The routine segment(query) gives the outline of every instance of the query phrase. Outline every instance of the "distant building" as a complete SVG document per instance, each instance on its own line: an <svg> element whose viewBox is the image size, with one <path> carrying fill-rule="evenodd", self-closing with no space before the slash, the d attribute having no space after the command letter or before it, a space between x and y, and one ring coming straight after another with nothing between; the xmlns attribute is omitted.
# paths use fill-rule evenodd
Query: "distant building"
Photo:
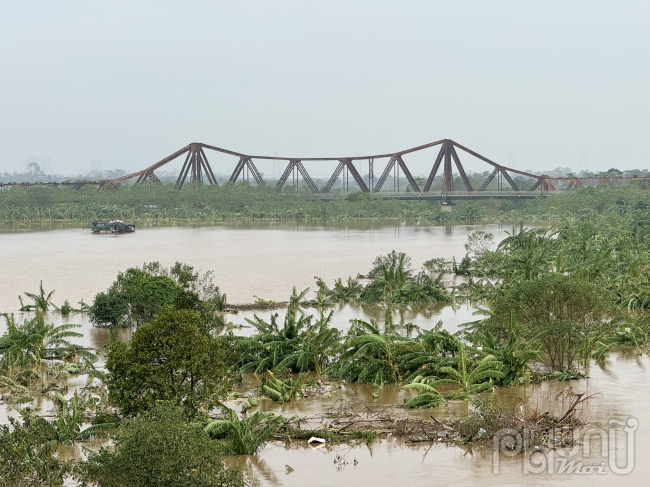
<svg viewBox="0 0 650 487"><path fill-rule="evenodd" d="M44 155L46 156L41 156L39 164L40 168L42 172L48 175L52 175L52 165L50 156Z"/></svg>
<svg viewBox="0 0 650 487"><path fill-rule="evenodd" d="M101 160L97 159L94 159L90 164L90 172L93 173L101 173L103 170L103 164Z"/></svg>

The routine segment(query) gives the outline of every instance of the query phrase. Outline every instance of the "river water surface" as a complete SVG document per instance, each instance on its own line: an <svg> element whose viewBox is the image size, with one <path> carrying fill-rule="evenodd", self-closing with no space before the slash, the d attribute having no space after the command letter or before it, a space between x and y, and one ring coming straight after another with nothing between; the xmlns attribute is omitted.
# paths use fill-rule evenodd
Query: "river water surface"
<svg viewBox="0 0 650 487"><path fill-rule="evenodd" d="M130 235L95 235L77 228L41 231L18 229L0 230L0 310L17 313L18 320L32 315L18 312L18 295L25 291L35 292L41 279L46 290L56 289L53 302L60 305L65 300L91 302L95 294L111 285L118 271L154 260L168 266L179 260L206 271L215 271L215 280L231 302L252 302L255 296L271 300L287 300L294 284L298 290L314 286L316 275L330 284L336 278L368 272L375 257L395 249L411 255L415 269L431 257L462 258L468 233L480 229L494 233L497 242L513 227L496 225L428 226L375 222L370 224L330 226L274 224L250 224L201 227L142 228ZM315 449L297 441L289 445L271 443L256 457L233 457L228 460L247 469L259 485L357 485L361 486L418 485L609 485L623 481L630 485L647 485L650 474L650 397L648 356L623 350L612 354L605 364L591 364L587 380L566 383L548 382L495 390L498 404L509 408L521 399L545 412L563 408L554 398L568 386L577 392L597 393L582 415L595 426L607 428L609 419L638 418L633 473L618 477L607 468L604 475L557 474L557 469L543 474L524 474L521 457L501 459L499 476L492 473L493 461L489 448L411 445L388 438L369 446L328 446ZM261 400L259 409L290 414L313 415L338 400L357 396L378 407L402 403L406 393L396 386L383 387L376 399L370 386L347 385L334 391L331 398L297 400L281 406L268 400ZM397 323L410 322L429 329L440 319L448 330L455 331L460 323L475 320L472 308L464 304L396 310L393 317ZM49 312L47 319L56 323L72 322L81 324L84 337L76 342L97 349L108 342L108 330L93 328L83 313L64 318ZM348 306L336 307L333 325L346 330L350 318L382 318L383 308ZM430 414L442 419L459 414L468 404L454 401L440 408L411 414ZM250 312L227 316L229 321L243 325ZM17 413L0 404L0 422ZM51 405L45 397L37 397L37 404L46 414ZM70 392L83 385L83 376L70 381ZM589 464L600 464L605 458L583 458L582 452L578 458ZM334 464L336 454L345 457L348 465ZM256 385L254 377L245 378L250 389ZM295 470L287 475L284 465L290 465ZM620 433L615 443L624 446ZM258 312L265 319L271 312ZM235 333L252 333L245 328ZM0 322L0 334L6 325ZM624 455L618 464L625 465Z"/></svg>

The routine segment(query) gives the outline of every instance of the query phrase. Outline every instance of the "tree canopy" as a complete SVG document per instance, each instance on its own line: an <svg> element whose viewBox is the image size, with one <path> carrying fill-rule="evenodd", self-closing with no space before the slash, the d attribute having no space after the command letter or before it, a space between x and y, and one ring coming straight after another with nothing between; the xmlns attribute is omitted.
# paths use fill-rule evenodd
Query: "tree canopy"
<svg viewBox="0 0 650 487"><path fill-rule="evenodd" d="M111 487L236 487L244 485L240 472L234 468L225 468L219 459L220 449L219 443L210 439L202 424L187 422L182 409L169 403L158 403L150 411L142 413L136 418L123 424L114 438L115 444L115 453L103 448L98 453L90 453L87 461L82 461L76 471L77 476L84 486Z"/></svg>
<svg viewBox="0 0 650 487"><path fill-rule="evenodd" d="M204 325L209 327L221 324L220 319L215 313L224 309L226 298L212 282L212 273L199 274L192 267L178 262L168 269L155 262L151 262L140 268L135 267L119 273L115 281L108 290L97 294L90 309L90 318L96 324L102 326L138 326L152 320L162 307L171 305L181 309L195 310L201 314L204 319Z"/></svg>
<svg viewBox="0 0 650 487"><path fill-rule="evenodd" d="M22 422L9 417L9 424L0 425L0 463L2 470L0 477L0 487L29 487L62 485L64 480L72 470L72 462L63 460L54 455L57 447L57 433L54 425L41 417L33 415L27 415Z"/></svg>
<svg viewBox="0 0 650 487"><path fill-rule="evenodd" d="M214 394L220 397L230 386L230 372L224 361L225 354L220 341L213 338L202 330L202 317L195 311L181 310L167 306L162 308L155 319L139 327L133 334L129 345L115 340L109 347L106 366L109 372L107 384L109 389L109 400L119 407L124 414L131 415L146 410L159 400L172 401L182 405L189 413L194 412Z"/></svg>
<svg viewBox="0 0 650 487"><path fill-rule="evenodd" d="M534 340L540 343L544 361L553 371L569 368L577 357L587 361L591 356L597 342L612 333L621 321L619 312L614 303L614 297L606 290L595 284L578 278L557 273L551 273L537 279L520 281L511 284L497 299L492 318L488 322L488 328L496 332L498 336L506 336L512 315L522 326L522 337L527 340Z"/></svg>

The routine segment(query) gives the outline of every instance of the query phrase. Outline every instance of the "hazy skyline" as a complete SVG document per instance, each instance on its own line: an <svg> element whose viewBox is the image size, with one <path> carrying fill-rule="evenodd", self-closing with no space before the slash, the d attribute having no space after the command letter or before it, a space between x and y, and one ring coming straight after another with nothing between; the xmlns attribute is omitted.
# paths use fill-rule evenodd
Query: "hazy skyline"
<svg viewBox="0 0 650 487"><path fill-rule="evenodd" d="M3 72L0 94L0 171L12 171L31 155L49 156L54 172L81 172L94 160L101 160L105 169L121 168L132 171L144 168L195 140L250 154L293 156L337 156L388 153L448 137L502 164L539 171L563 166L592 170L649 168L646 146L650 100L648 89L650 82L650 4L646 2L475 2L351 2L160 2L73 2L4 2L0 4L0 60ZM430 156L407 162L415 173L427 172ZM229 173L235 162L210 158L215 171ZM468 170L485 170L468 162Z"/></svg>

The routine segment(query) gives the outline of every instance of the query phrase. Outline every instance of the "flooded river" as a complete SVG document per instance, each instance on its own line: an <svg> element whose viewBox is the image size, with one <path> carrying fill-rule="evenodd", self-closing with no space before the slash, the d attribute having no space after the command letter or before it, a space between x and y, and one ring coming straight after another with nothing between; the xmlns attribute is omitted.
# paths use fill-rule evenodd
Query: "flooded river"
<svg viewBox="0 0 650 487"><path fill-rule="evenodd" d="M379 223L333 226L272 224L249 224L200 227L143 228L131 235L95 235L77 228L48 230L16 229L0 231L0 311L16 312L19 307L17 296L24 291L35 292L41 279L46 290L56 289L53 301L59 305L65 300L91 302L95 294L111 285L118 271L153 260L169 266L178 260L215 273L215 280L231 302L253 302L255 296L271 300L286 300L293 289L315 288L316 275L331 284L334 279L368 271L375 257L395 249L411 255L415 269L432 257L462 258L468 233L480 229L494 233L496 241L504 238L512 225L448 226L427 226ZM521 457L501 457L499 475L493 474L493 461L490 449L452 446L411 445L389 438L371 445L310 447L298 440L290 445L270 443L257 457L231 457L227 461L244 467L259 485L315 486L338 485L372 486L411 485L608 485L621 482L631 485L647 485L650 472L650 416L650 358L625 351L613 352L604 365L591 364L588 379L566 383L548 382L495 390L498 405L511 408L520 398L543 411L562 409L555 397L568 386L578 392L597 393L582 413L595 427L608 428L609 419L638 418L634 447L635 468L630 475L620 476L612 473L607 459L594 454L586 459L583 451L576 456L586 464L607 463L606 473L559 474L556 468L543 474L525 473ZM331 398L298 399L282 406L262 398L259 408L287 415L314 415L337 400L358 396L377 408L403 403L406 392L393 385L378 390L368 386L346 385L333 390ZM429 329L439 320L452 332L462 323L476 319L472 308L464 304L395 310L396 323L410 322ZM65 320L51 312L48 319L57 323L72 322L81 324L84 337L76 342L97 349L108 342L108 330L93 328L85 315L73 315ZM346 305L335 309L334 326L346 330L350 318L383 318L383 308ZM438 409L408 413L444 419L460 414L468 403L452 401ZM252 312L229 315L228 320L242 325ZM0 404L0 422L17 413ZM46 399L35 393L44 414L51 406ZM83 376L70 381L70 392L83 385ZM615 442L625 454L624 439L620 430ZM246 376L247 389L256 387L255 377ZM234 332L247 335L253 331L247 327ZM17 312L18 319L31 315ZM619 459L619 466L626 464L624 456ZM286 474L286 464L295 470ZM263 318L271 312L257 312ZM0 334L6 328L0 323Z"/></svg>
<svg viewBox="0 0 650 487"><path fill-rule="evenodd" d="M300 290L309 287L315 288L315 275L330 283L335 279L369 271L375 257L393 250L405 252L412 257L414 268L433 257L462 258L468 233L480 229L494 233L496 241L502 239L511 226L492 225L470 226L421 226L413 224L299 225L268 223L253 223L228 226L143 228L131 235L92 235L89 230L73 229L59 229L47 231L17 230L0 230L0 254L2 275L8 277L0 281L0 310L16 309L18 293L36 289L41 279L46 289L56 289L55 302L67 299L73 304L82 298L88 302L98 292L106 289L113 281L118 271L150 261L157 261L166 266L180 261L204 270L213 270L217 281L230 302L253 302L255 295L270 300L287 300L294 285Z"/></svg>

